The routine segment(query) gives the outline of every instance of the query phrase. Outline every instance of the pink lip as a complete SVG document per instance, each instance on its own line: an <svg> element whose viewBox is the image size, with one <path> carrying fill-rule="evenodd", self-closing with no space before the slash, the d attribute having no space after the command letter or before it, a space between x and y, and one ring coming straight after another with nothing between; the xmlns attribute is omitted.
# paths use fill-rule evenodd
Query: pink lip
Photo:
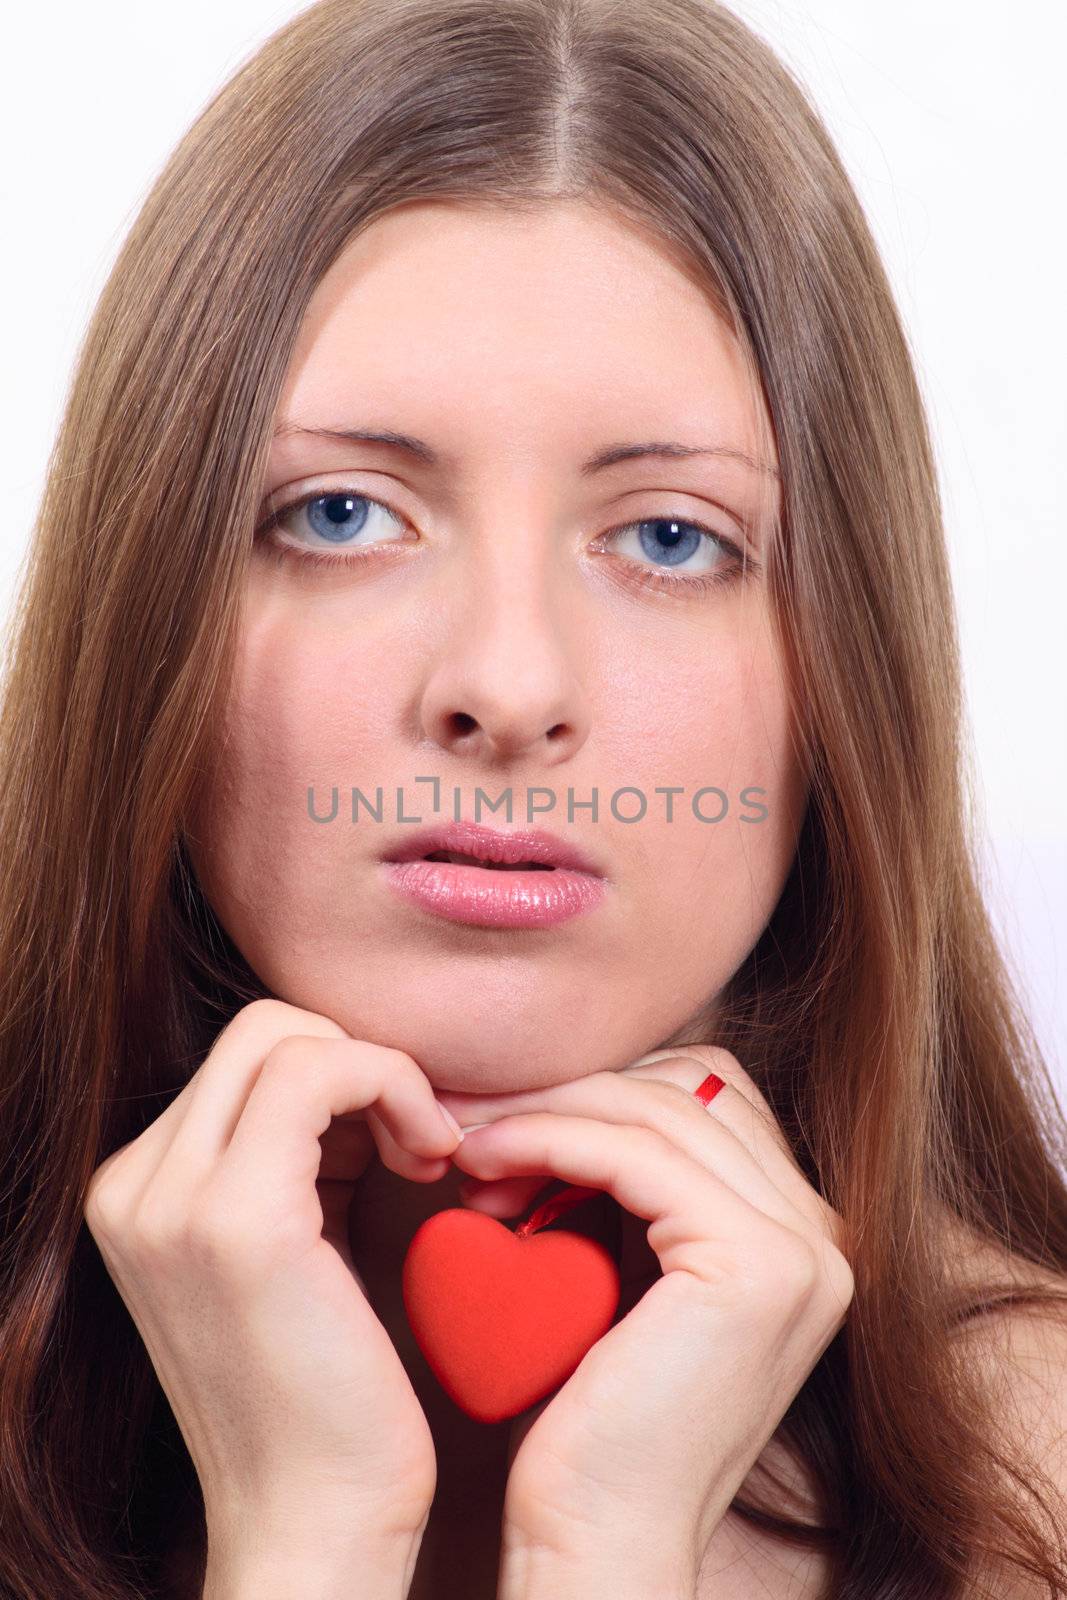
<svg viewBox="0 0 1067 1600"><path fill-rule="evenodd" d="M578 849L541 830L506 833L471 823L450 822L409 835L403 843L389 850L381 865L389 886L402 897L435 914L454 921L490 927L533 928L555 925L596 908L607 892L607 881ZM501 870L478 865L424 860L425 855L435 851L449 851L479 856L482 860L508 863L537 862L531 870Z"/></svg>
<svg viewBox="0 0 1067 1600"><path fill-rule="evenodd" d="M449 821L404 834L395 844L383 851L383 860L395 862L419 859L432 852L448 851L476 856L483 860L511 864L532 861L541 865L568 868L596 876L604 876L601 868L576 846L544 830L502 830L467 821Z"/></svg>

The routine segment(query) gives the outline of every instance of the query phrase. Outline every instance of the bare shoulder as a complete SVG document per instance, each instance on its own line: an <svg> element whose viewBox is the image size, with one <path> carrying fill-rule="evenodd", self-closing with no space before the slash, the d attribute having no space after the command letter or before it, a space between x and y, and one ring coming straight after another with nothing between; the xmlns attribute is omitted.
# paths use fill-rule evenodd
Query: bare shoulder
<svg viewBox="0 0 1067 1600"><path fill-rule="evenodd" d="M957 1220L946 1225L947 1264L955 1281L977 1291L1010 1285L1021 1295L1017 1301L988 1309L961 1322L953 1335L958 1349L988 1377L991 1392L1003 1402L1003 1421L1009 1423L1014 1412L1039 1404L1051 1423L1057 1411L1062 1419L1067 1407L1067 1275L1044 1268L1012 1255L996 1242L982 1239Z"/></svg>
<svg viewBox="0 0 1067 1600"><path fill-rule="evenodd" d="M818 1600L826 1594L831 1565L829 1556L820 1549L786 1542L759 1528L731 1508L721 1520L704 1555L697 1582L696 1600L787 1600ZM819 1527L825 1517L809 1464L777 1431L767 1442L738 1493L757 1502L771 1504L780 1515Z"/></svg>
<svg viewBox="0 0 1067 1600"><path fill-rule="evenodd" d="M1052 1294L1056 1299L1024 1299L991 1308L960 1323L953 1340L957 1353L980 1380L993 1444L1035 1480L1039 1479L1047 1503L1067 1528L1067 1276L1009 1256L1002 1246L972 1239L959 1259L967 1281L977 1287L1010 1284L1022 1293ZM1047 1600L1048 1589L1013 1566L1005 1571L999 1565L984 1567L972 1575L974 1600Z"/></svg>
<svg viewBox="0 0 1067 1600"><path fill-rule="evenodd" d="M1012 1274L1021 1287L1049 1291L1062 1297L1055 1300L1025 1300L992 1309L961 1324L956 1334L957 1348L984 1378L993 1422L1010 1447L1025 1450L1059 1483L1067 1518L1067 1276L1025 1266L1013 1268Z"/></svg>

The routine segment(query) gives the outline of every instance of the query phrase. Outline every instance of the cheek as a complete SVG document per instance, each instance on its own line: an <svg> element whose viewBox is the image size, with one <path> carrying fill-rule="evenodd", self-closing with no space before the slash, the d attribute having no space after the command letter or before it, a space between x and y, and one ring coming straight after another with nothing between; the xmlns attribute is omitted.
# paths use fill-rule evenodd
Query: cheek
<svg viewBox="0 0 1067 1600"><path fill-rule="evenodd" d="M643 736L630 747L625 782L640 787L649 802L646 821L627 830L640 855L648 949L667 953L678 989L693 988L700 973L707 975L709 990L725 983L751 950L770 917L791 868L806 802L806 781L793 744L793 722L778 650L747 637L739 642L720 636L704 652L676 665L674 676L647 679L643 706L634 703L632 726L640 726ZM667 798L656 788L671 785L683 790L673 796L673 820L667 821Z"/></svg>
<svg viewBox="0 0 1067 1600"><path fill-rule="evenodd" d="M534 986L522 970L494 958L468 987L483 996L485 1038L496 1050L512 1046L524 1060L532 1026L541 1027L543 1059L558 1071L561 1051L637 1052L664 1037L731 976L758 938L781 891L795 848L805 794L791 745L785 686L764 629L727 611L719 627L660 630L648 641L615 635L601 650L589 720L590 738L565 777L560 768L545 778L564 796L544 825L566 831L566 786L572 782L579 801L599 791L598 826L587 809L575 812L575 831L594 834L621 873L613 917L585 935L578 925L557 960L546 957ZM306 608L263 594L247 608L226 720L191 853L208 899L251 965L275 992L416 1051L432 1048L461 1082L471 1066L471 1014L464 1009L443 1036L441 1019L455 980L456 950L443 965L436 945L411 947L414 959L398 971L393 911L367 899L365 838L346 825L352 784L372 798L381 784L386 822L394 821L395 781L411 771L410 737L433 624L402 628L382 605L351 622L351 598L318 595ZM647 801L644 818L629 824L612 815L611 794L632 787ZM697 790L718 788L727 799L722 821L701 821L691 807ZM354 1017L348 977L358 963L372 1015ZM339 826L317 825L308 814L309 785L319 814L329 815L333 785L338 786ZM723 801L710 791L699 802L705 818L716 818ZM618 816L636 815L637 797L622 794ZM679 788L668 823L665 785ZM765 791L744 802L746 785Z"/></svg>
<svg viewBox="0 0 1067 1600"><path fill-rule="evenodd" d="M269 805L274 822L291 813L314 828L307 816L307 789L314 785L316 810L328 809L332 785L339 789L339 803L352 784L388 784L390 774L377 759L412 663L404 660L403 635L385 638L381 620L362 619L354 627L341 598L315 596L306 606L290 601L274 603L269 596L250 605L246 613L227 720L225 744L233 777L244 792Z"/></svg>
<svg viewBox="0 0 1067 1600"><path fill-rule="evenodd" d="M268 648L256 633L244 642L227 713L222 762L229 796L239 816L250 821L255 813L276 838L289 835L293 821L306 818L306 788L315 785L317 805L331 783L339 782L336 766L330 765L344 728L335 691L340 664L327 653L316 650L300 629L271 629Z"/></svg>
<svg viewBox="0 0 1067 1600"><path fill-rule="evenodd" d="M189 850L203 887L221 920L251 963L270 979L278 928L317 947L328 934L321 914L336 893L338 863L350 841L342 828L316 823L309 813L308 790L312 787L315 813L329 816L333 786L338 790L338 817L348 815L350 785L362 785L369 798L384 778L373 747L375 711L383 696L380 676L352 646L351 635L311 629L300 612L282 617L263 607L263 614L246 616L223 728L219 730L213 762L193 817Z"/></svg>

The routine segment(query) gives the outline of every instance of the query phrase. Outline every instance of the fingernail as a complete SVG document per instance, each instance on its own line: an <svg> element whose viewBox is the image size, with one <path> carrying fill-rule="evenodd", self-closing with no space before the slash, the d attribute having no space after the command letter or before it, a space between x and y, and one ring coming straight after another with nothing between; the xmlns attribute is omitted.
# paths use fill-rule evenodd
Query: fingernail
<svg viewBox="0 0 1067 1600"><path fill-rule="evenodd" d="M459 1123L443 1104L437 1102L439 1111L448 1126L461 1140L464 1136L464 1129L460 1127Z"/></svg>
<svg viewBox="0 0 1067 1600"><path fill-rule="evenodd" d="M468 1133L477 1129L488 1126L489 1122L482 1122L484 1123L466 1125L464 1129L464 1133Z"/></svg>

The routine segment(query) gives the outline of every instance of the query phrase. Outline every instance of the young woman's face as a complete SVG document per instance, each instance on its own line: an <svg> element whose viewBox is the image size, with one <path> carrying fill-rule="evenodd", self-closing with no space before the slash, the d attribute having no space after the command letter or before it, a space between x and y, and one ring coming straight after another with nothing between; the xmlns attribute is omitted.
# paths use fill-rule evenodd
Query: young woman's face
<svg viewBox="0 0 1067 1600"><path fill-rule="evenodd" d="M394 209L353 239L314 293L283 390L260 527L248 572L236 680L189 847L206 894L238 947L275 996L333 1018L353 1035L410 1052L438 1088L500 1090L540 1086L627 1064L707 1012L768 921L789 870L806 799L763 571L767 524L756 513L779 486L738 456L756 454L756 427L736 346L696 282L649 236L598 209L562 202L532 217L422 201ZM455 815L507 831L544 828L580 848L605 875L596 901L579 915L538 927L456 921L400 894L382 858ZM583 472L584 462L619 445L667 441L738 454L638 455ZM329 439L299 429L389 430L427 443L434 462L394 445ZM440 878L464 876L495 899L509 892L506 872L439 867ZM382 810L377 822L361 800L352 823L352 789ZM485 806L511 792L512 814ZM272 530L262 519L289 504Z"/></svg>

